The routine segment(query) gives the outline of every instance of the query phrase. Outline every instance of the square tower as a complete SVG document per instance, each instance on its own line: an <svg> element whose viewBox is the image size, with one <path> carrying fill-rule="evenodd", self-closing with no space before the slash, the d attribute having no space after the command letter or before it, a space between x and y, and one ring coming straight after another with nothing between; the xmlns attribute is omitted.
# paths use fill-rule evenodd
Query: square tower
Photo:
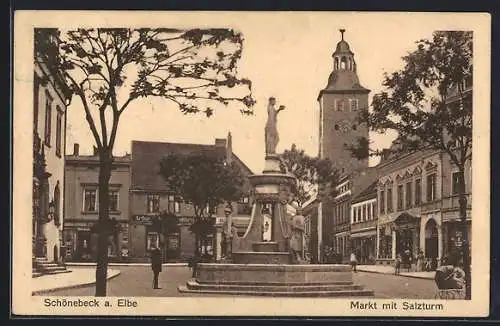
<svg viewBox="0 0 500 326"><path fill-rule="evenodd" d="M368 138L368 128L365 123L360 125L357 118L361 110L368 110L368 95L370 91L362 86L357 75L354 54L350 49L349 45L344 39L345 30L341 29L341 41L337 43L336 49L333 55L333 70L329 77L327 87L319 92L318 101L320 106L319 145L319 157L324 158L329 158L335 167L339 169L341 173L347 173L368 167L368 160L357 160L345 146L355 144L358 138L363 137Z"/></svg>

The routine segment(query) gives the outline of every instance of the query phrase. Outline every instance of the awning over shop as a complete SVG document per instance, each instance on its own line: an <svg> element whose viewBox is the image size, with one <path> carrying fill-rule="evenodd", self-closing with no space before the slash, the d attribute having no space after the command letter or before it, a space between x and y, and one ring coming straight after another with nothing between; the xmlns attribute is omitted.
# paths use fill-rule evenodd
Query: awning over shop
<svg viewBox="0 0 500 326"><path fill-rule="evenodd" d="M374 228L370 230L366 230L354 233L351 233L351 238L360 238L365 237L376 236L376 232L375 228Z"/></svg>

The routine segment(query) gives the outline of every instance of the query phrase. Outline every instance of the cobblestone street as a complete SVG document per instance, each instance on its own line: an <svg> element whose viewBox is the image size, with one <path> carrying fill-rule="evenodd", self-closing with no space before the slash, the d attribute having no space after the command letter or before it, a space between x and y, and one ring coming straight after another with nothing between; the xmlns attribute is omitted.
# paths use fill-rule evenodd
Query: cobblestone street
<svg viewBox="0 0 500 326"><path fill-rule="evenodd" d="M152 289L152 275L150 267L146 266L119 266L121 267L113 267L121 272L119 276L108 281L108 296L126 296L139 297L144 296L148 297L157 296L165 297L196 296L192 294L182 294L177 291L177 286L186 282L191 277L191 271L186 267L164 267L159 280L161 289L156 290ZM353 275L355 283L363 285L368 289L374 290L376 298L387 298L430 299L434 298L436 289L433 280L414 278L384 274L359 272ZM63 296L94 296L94 285L77 288L55 291L46 295Z"/></svg>

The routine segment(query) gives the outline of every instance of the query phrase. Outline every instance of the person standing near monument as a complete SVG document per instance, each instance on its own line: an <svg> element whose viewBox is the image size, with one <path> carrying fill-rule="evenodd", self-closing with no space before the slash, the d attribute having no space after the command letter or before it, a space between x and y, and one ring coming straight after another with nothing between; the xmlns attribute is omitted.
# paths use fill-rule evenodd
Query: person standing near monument
<svg viewBox="0 0 500 326"><path fill-rule="evenodd" d="M162 260L161 251L155 245L151 250L151 266L153 273L153 289L160 289L158 285L158 280L159 274L162 270Z"/></svg>
<svg viewBox="0 0 500 326"><path fill-rule="evenodd" d="M298 209L295 216L292 217L291 224L290 248L292 255L292 264L298 264L302 263L304 259L303 259L302 255L303 251L303 234L305 230L305 221L300 209Z"/></svg>
<svg viewBox="0 0 500 326"><path fill-rule="evenodd" d="M265 128L265 144L266 154L275 154L277 145L279 141L279 137L277 129L277 117L279 112L285 109L285 106L281 105L278 109L275 109L276 101L275 97L270 97L269 99L267 111L268 113L268 117L267 122Z"/></svg>

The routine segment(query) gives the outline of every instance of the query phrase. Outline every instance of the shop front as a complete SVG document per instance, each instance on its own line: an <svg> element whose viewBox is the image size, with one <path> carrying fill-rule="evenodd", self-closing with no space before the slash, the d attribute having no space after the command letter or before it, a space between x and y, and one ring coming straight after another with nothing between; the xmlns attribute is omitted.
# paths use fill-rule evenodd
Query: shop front
<svg viewBox="0 0 500 326"><path fill-rule="evenodd" d="M374 226L372 229L356 232L352 231L351 236L351 248L356 251L357 256L359 264L374 264L376 255L376 230Z"/></svg>
<svg viewBox="0 0 500 326"><path fill-rule="evenodd" d="M463 264L463 259L462 254L464 247L464 227L462 222L458 220L451 220L444 222L444 247L445 249L444 256L457 255L459 265ZM469 253L470 255L471 249L471 224L470 220L466 222L466 228L468 233Z"/></svg>
<svg viewBox="0 0 500 326"><path fill-rule="evenodd" d="M98 232L95 221L66 221L64 231L63 238L65 251L64 255L66 261L81 262L96 262L97 256ZM124 222L117 222L115 231L108 236L107 242L108 246L107 250L108 254L108 258L110 262L117 262L126 261L128 254L128 223Z"/></svg>
<svg viewBox="0 0 500 326"><path fill-rule="evenodd" d="M396 243L395 254L398 255L398 254L402 255L408 252L412 258L416 257L420 248L420 218L409 214L405 212L400 215L395 219L394 223L394 227L396 238Z"/></svg>
<svg viewBox="0 0 500 326"><path fill-rule="evenodd" d="M195 236L190 230L190 226L195 219L192 217L177 217L177 224L163 231L156 225L153 222L157 215L133 215L130 222L130 235L128 252L129 256L128 260L132 262L149 262L150 257L149 252L154 247L160 248L163 254L163 262L172 262L185 261L194 255L195 249ZM212 246L204 244L208 248L200 248L203 250L211 251Z"/></svg>

